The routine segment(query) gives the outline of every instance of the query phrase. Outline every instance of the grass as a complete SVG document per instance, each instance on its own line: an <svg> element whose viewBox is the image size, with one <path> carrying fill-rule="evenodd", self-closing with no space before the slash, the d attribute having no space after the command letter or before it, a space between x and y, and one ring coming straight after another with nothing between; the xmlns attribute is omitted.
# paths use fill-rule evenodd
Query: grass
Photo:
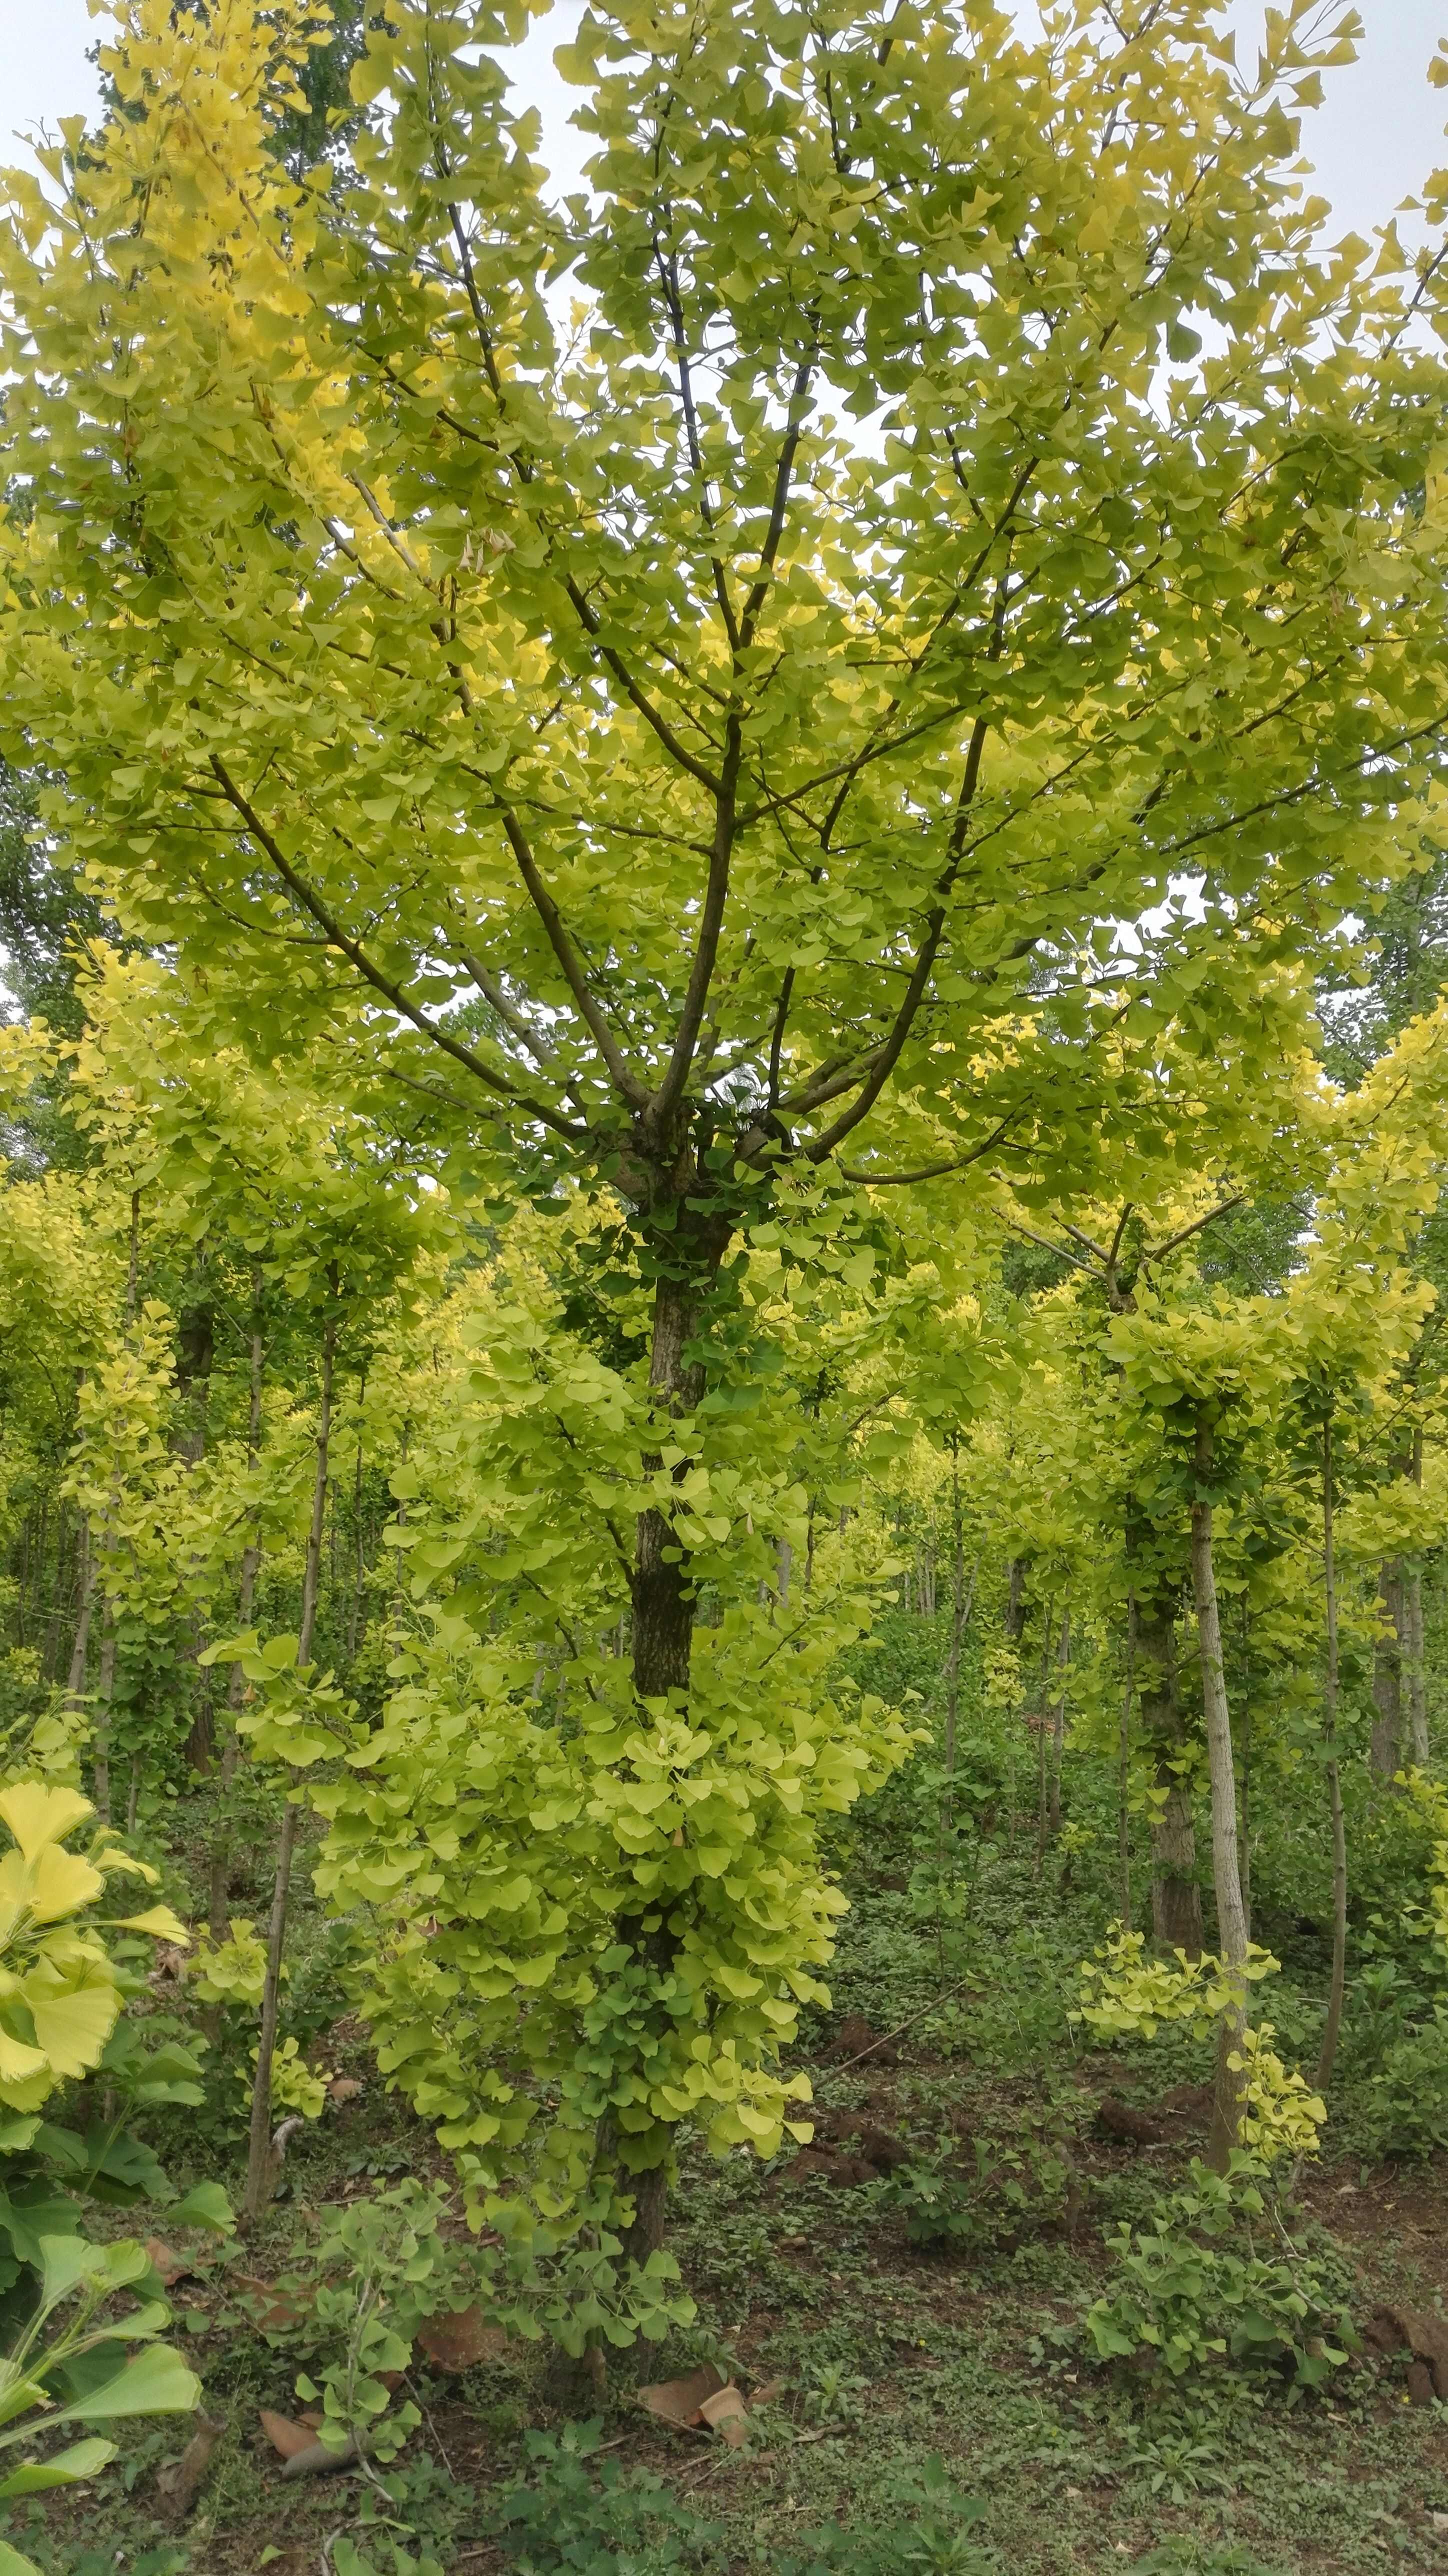
<svg viewBox="0 0 1448 2576"><path fill-rule="evenodd" d="M813 2533L886 2531L906 2564L994 2567L1004 2576L1093 2576L1133 2566L1203 2576L1331 2576L1442 2565L1448 2501L1448 2409L1408 2404L1402 2364L1365 2350L1320 2393L1290 2404L1284 2387L1213 2368L1166 2389L1106 2373L1089 2358L1079 2320L1110 2274L1109 2230L1146 2221L1201 2146L1203 2051L1179 2035L1103 2054L1071 2018L1078 1966L1113 1911L1114 1833L1107 1766L1082 1756L1067 1773L1073 1847L1035 1864L1033 1748L1001 1733L988 1756L996 1821L953 1889L935 1887L936 1813L918 1778L895 1783L837 1854L855 1908L843 1928L830 2016L812 2015L800 2043L827 2129L861 2120L920 2159L1000 2155L1042 2136L1065 2140L1074 2182L1068 2207L1031 2193L990 2241L934 2249L909 2242L899 2192L886 2174L847 2185L736 2154L717 2164L685 2140L670 2231L698 2316L666 2345L614 2357L603 2407L536 2347L454 2378L412 2373L424 2420L398 2468L396 2519L450 2576L528 2565L651 2571L678 2566L772 2576ZM123 2470L37 2516L23 2543L65 2576L253 2576L321 2570L327 2535L356 2530L366 2491L354 2476L285 2487L257 2429L261 2406L290 2411L296 2358L261 2336L239 2311L232 2265L176 2290L181 2330L229 2427L213 2477L184 2536L163 2527L153 2472L181 2443L168 2427L142 2431ZM1424 2010L1420 1955L1406 1945L1385 1986L1360 1972L1394 1953L1374 1924L1371 1842L1342 2070L1324 2164L1303 2185L1304 2219L1340 2266L1360 2318L1383 2302L1448 2305L1448 2157L1367 2163L1360 2142L1381 2112L1381 2071L1408 2014ZM578 2502L558 2507L582 2556L508 2560L495 2520L498 2496L539 2470L527 2440L594 2416L607 2461L662 2478L698 2537L592 2541ZM440 2163L434 2146L373 2078L362 2034L332 2013L326 2061L367 2088L300 2140L267 2236L243 2268L269 2279L320 2204ZM1321 2005L1321 1934L1278 1889L1298 1867L1292 1832L1258 1852L1259 1933L1284 1940L1269 2013L1293 2048L1310 2050ZM670 2434L637 2408L636 2386L711 2359L750 2387L783 2381L738 2454L697 2433ZM907 2556L912 2534L934 2529L925 2508L901 2502L933 2461L986 2511L951 2560ZM1139 2149L1101 2132L1094 2111L1105 2094L1162 2109L1163 2142ZM295 1985L328 2003L336 1939L304 1920ZM839 2031L852 2015L895 2043L840 2066ZM193 2167L214 2172L230 2148L200 2146L190 2133ZM177 2120L162 2148L186 2167L187 2128Z"/></svg>

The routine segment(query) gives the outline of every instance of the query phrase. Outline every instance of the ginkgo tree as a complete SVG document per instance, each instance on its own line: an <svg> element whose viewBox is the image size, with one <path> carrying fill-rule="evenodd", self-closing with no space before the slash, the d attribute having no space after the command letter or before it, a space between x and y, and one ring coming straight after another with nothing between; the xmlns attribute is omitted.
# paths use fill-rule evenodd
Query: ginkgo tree
<svg viewBox="0 0 1448 2576"><path fill-rule="evenodd" d="M324 9L122 0L100 49L115 111L12 186L6 229L4 650L12 737L64 771L50 809L137 938L175 948L197 1005L265 1060L321 1044L378 1103L422 1104L441 1166L460 1188L608 1191L622 1267L653 1299L630 1412L627 1547L632 1679L647 1767L692 1720L699 1601L711 1550L739 1537L709 1419L747 1337L741 1266L766 1227L814 1277L871 1257L870 1189L958 1175L993 1153L1039 1190L1069 1184L1157 1113L1151 1083L1101 1042L1172 1021L1253 1057L1257 984L1305 918L1408 850L1448 676L1442 621L1438 264L1331 242L1292 176L1295 102L1349 46L1298 0L1272 19L1261 71L1240 76L1208 0L1051 10L1033 37L1002 7L590 8L560 59L593 151L587 195L556 204L505 72L526 8L403 0L372 24L352 77L351 169L290 170L274 148ZM654 1930L645 1871L616 1920L655 1984L651 2048L695 1920L683 1893ZM1129 966L1092 945L1111 920L1138 921L1189 870L1201 888Z"/></svg>

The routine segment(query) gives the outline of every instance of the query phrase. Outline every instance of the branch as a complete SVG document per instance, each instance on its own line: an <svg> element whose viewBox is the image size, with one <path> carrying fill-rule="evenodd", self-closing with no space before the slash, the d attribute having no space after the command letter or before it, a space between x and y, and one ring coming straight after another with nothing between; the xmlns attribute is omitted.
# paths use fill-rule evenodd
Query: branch
<svg viewBox="0 0 1448 2576"><path fill-rule="evenodd" d="M1091 1262L1038 1234L1015 1217L1006 1217L1002 1220L1007 1229L1020 1235L1069 1265L1077 1267L1093 1276L1093 1266Z"/></svg>
<svg viewBox="0 0 1448 2576"><path fill-rule="evenodd" d="M297 900L325 932L329 943L347 958L357 972L417 1030L492 1091L571 1142L584 1141L588 1131L563 1118L548 1105L534 1101L490 1068L471 1050L430 1019L340 925L336 917L288 861L278 842L228 773L218 754L210 753L210 766L228 800Z"/></svg>
<svg viewBox="0 0 1448 2576"><path fill-rule="evenodd" d="M745 649L751 644L758 615L766 599L785 524L792 474L805 417L804 405L817 354L813 347L798 363L789 406L788 425L777 465L770 517L761 556L761 569L746 598L740 625L740 646Z"/></svg>
<svg viewBox="0 0 1448 2576"><path fill-rule="evenodd" d="M499 808L504 830L514 853L523 880L576 1004L622 1097L634 1108L646 1107L650 1096L646 1085L630 1066L588 984L555 902L542 880L528 842L512 807Z"/></svg>
<svg viewBox="0 0 1448 2576"><path fill-rule="evenodd" d="M742 754L742 725L738 714L731 714L727 722L725 759L717 793L714 840L694 957L672 1054L653 1104L652 1116L661 1130L683 1095L692 1066L716 962L727 900L735 830L736 790Z"/></svg>
<svg viewBox="0 0 1448 2576"><path fill-rule="evenodd" d="M1244 1202L1247 1196L1246 1191L1239 1191L1229 1198L1215 1206L1157 1247L1143 1253L1143 1263L1159 1261L1209 1224Z"/></svg>
<svg viewBox="0 0 1448 2576"><path fill-rule="evenodd" d="M484 965L467 944L455 941L449 943L453 952L472 978L499 1019L524 1048L540 1071L553 1076L558 1071L555 1051L545 1043L523 1012L512 1003L500 978Z"/></svg>
<svg viewBox="0 0 1448 2576"><path fill-rule="evenodd" d="M811 1161L825 1160L845 1136L867 1116L895 1068L931 977L945 925L948 900L961 866L965 819L975 792L988 728L984 718L975 719L958 801L952 852L939 882L936 901L927 917L926 930L905 995L876 1064L863 1085L858 1099L809 1150Z"/></svg>
<svg viewBox="0 0 1448 2576"><path fill-rule="evenodd" d="M989 1137L979 1146L960 1156L912 1171L900 1173L877 1173L865 1168L840 1166L842 1176L848 1181L871 1187L915 1184L961 1171L978 1161L998 1144L1025 1112L1024 1105L1003 1119Z"/></svg>
<svg viewBox="0 0 1448 2576"><path fill-rule="evenodd" d="M694 758L644 692L614 648L602 642L602 623L572 574L564 576L564 587L585 629L631 701L678 765L716 797L720 794L720 781L710 769Z"/></svg>

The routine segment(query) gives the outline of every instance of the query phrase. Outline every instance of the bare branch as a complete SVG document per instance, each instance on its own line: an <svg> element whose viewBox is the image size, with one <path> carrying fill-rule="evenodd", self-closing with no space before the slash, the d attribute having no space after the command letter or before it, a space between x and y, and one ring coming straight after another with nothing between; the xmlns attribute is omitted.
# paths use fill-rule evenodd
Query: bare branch
<svg viewBox="0 0 1448 2576"><path fill-rule="evenodd" d="M586 1141L588 1129L564 1118L548 1104L536 1101L486 1064L477 1054L428 1017L399 984L372 960L288 859L276 839L229 773L217 753L210 753L210 766L229 802L297 900L325 933L329 944L347 958L364 980L419 1032L488 1089L571 1142Z"/></svg>
<svg viewBox="0 0 1448 2576"><path fill-rule="evenodd" d="M1143 1254L1143 1261L1147 1263L1157 1262L1214 1221L1245 1202L1248 1193L1241 1191L1214 1207L1159 1245Z"/></svg>
<svg viewBox="0 0 1448 2576"><path fill-rule="evenodd" d="M515 812L507 806L500 808L504 831L514 852L523 880L576 1004L622 1097L635 1109L648 1105L649 1089L630 1066L586 980L578 956L565 929L555 901L544 884Z"/></svg>

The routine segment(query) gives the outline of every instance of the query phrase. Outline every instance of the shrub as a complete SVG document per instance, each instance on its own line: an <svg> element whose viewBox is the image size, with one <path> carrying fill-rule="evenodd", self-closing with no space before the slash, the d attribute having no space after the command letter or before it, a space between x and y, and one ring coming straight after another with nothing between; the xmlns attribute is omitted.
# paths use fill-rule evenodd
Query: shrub
<svg viewBox="0 0 1448 2576"><path fill-rule="evenodd" d="M1253 2239L1253 2221L1267 2215L1259 2168L1239 2154L1225 2180L1194 2160L1188 2186L1170 2197L1158 2217L1144 2228L1120 2227L1109 2240L1116 2257L1116 2285L1087 2311L1085 2325L1099 2360L1150 2365L1176 2377L1219 2360L1249 2371L1278 2370L1296 2390L1317 2386L1347 2360L1352 2330L1326 2266L1278 2233L1278 2251L1260 2254Z"/></svg>
<svg viewBox="0 0 1448 2576"><path fill-rule="evenodd" d="M1423 2159L1448 2144L1448 2017L1440 2012L1433 2020L1395 2040L1385 2050L1381 2065L1362 2089L1353 2124L1355 2141L1370 2158Z"/></svg>
<svg viewBox="0 0 1448 2576"><path fill-rule="evenodd" d="M977 2137L969 2155L945 2146L934 2158L909 2163L892 2176L881 2192L881 2205L899 2209L904 2215L908 2240L917 2246L988 2253L1029 2227L1058 2214L1064 2203L1068 2174L1064 2159L1048 2145L1032 2140L1018 2146L995 2138Z"/></svg>

